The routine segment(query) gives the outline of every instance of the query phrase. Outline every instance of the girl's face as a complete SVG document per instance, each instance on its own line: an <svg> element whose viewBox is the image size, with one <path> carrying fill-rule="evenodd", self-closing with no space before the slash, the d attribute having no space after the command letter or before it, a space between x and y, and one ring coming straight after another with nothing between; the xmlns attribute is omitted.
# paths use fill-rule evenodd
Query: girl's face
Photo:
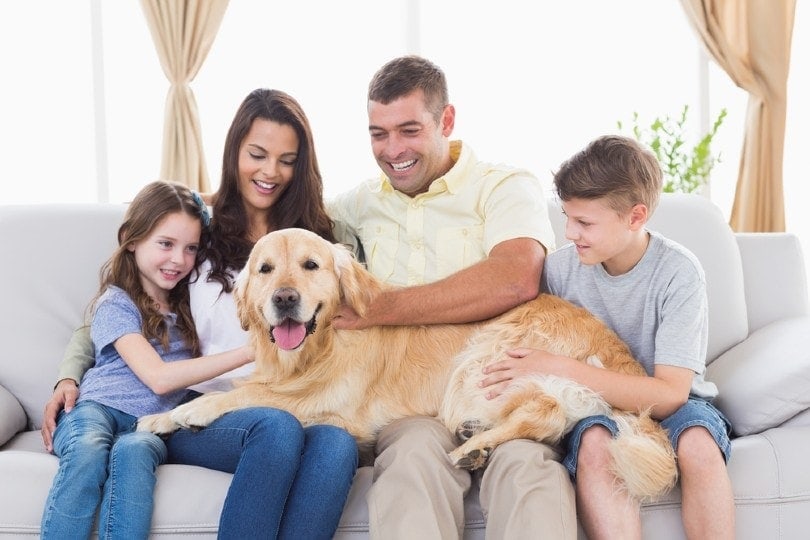
<svg viewBox="0 0 810 540"><path fill-rule="evenodd" d="M145 291L158 302L166 302L169 291L175 287L179 281L189 274L194 267L199 245L201 230L200 220L183 212L175 212L166 215L158 222L149 235L137 242L131 243L126 249L134 253L136 264L139 270L141 283Z"/></svg>
<svg viewBox="0 0 810 540"><path fill-rule="evenodd" d="M294 168L298 155L299 140L293 127L257 117L253 122L250 129L240 145L238 159L239 189L248 214L265 213L277 201L293 178Z"/></svg>
<svg viewBox="0 0 810 540"><path fill-rule="evenodd" d="M642 257L647 245L647 234L643 227L646 221L646 207L638 204L625 214L620 215L602 199L575 199L562 202L562 207L566 216L565 237L574 243L581 262L586 265L601 264L610 275L620 275L630 270Z"/></svg>

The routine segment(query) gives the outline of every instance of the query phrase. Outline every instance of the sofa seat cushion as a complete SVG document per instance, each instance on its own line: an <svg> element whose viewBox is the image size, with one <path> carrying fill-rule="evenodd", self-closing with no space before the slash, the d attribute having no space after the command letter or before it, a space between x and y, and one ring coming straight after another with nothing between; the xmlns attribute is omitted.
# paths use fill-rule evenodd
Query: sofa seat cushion
<svg viewBox="0 0 810 540"><path fill-rule="evenodd" d="M215 538L220 514L232 475L195 466L168 464L158 467L155 491L155 508L150 538L173 537ZM58 464L58 458L45 452L39 431L28 431L19 434L0 449L0 480L14 489L0 489L0 536L9 534L34 537L38 534L42 511ZM373 477L373 467L367 466L358 469L334 539L368 538L368 511L366 499ZM478 498L479 485L476 481L465 502L466 525L465 538L483 538L485 522ZM273 481L271 475L256 481Z"/></svg>
<svg viewBox="0 0 810 540"><path fill-rule="evenodd" d="M810 319L810 315L774 322L754 332L746 339L717 358L707 369L707 378L718 386L719 393L715 403L732 423L734 434L739 436L757 433L782 424L810 407Z"/></svg>
<svg viewBox="0 0 810 540"><path fill-rule="evenodd" d="M180 465L163 465L158 468L152 531L152 538L184 536L189 537L213 537L216 533L220 514L232 475L200 467ZM43 451L4 450L0 452L0 477L5 485L14 488L0 490L0 532L18 537L29 536L33 538L38 535L43 510L58 463L58 458ZM271 475L266 481L272 481Z"/></svg>
<svg viewBox="0 0 810 540"><path fill-rule="evenodd" d="M810 442L810 425L768 430L760 434L734 439L728 467L737 506L737 528L741 540L779 537L778 530L787 531L785 538L798 538L794 532L806 530L807 509L810 504L810 468L806 466L806 450ZM155 511L151 538L215 538L217 520L232 475L192 466L164 465L158 468ZM10 449L8 444L0 452L0 478L9 489L0 490L0 536L37 537L42 511L58 462L57 458L44 452L38 432L32 431L16 436L12 442L14 448L31 447L32 451ZM680 516L680 490L677 486L658 501L643 504L643 537L659 540L681 540L685 537ZM373 475L373 467L361 467L357 473L335 539L346 540L368 537L368 517L366 497ZM476 474L466 505L466 528L463 540L484 538L484 517L477 498L480 475ZM273 481L271 475L263 481Z"/></svg>
<svg viewBox="0 0 810 540"><path fill-rule="evenodd" d="M0 447L0 451L5 451L9 450L18 451L35 452L47 454L41 435L40 431L24 431L11 438L6 444Z"/></svg>

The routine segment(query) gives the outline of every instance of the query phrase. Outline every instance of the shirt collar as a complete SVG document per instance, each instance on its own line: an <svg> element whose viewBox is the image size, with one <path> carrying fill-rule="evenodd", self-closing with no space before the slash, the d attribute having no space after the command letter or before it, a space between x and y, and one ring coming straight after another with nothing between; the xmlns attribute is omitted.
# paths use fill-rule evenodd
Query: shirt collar
<svg viewBox="0 0 810 540"><path fill-rule="evenodd" d="M465 144L464 146L460 140L450 141L450 155L454 164L448 172L437 180L443 181L447 190L451 193L457 193L469 178L469 167L473 160L471 152Z"/></svg>

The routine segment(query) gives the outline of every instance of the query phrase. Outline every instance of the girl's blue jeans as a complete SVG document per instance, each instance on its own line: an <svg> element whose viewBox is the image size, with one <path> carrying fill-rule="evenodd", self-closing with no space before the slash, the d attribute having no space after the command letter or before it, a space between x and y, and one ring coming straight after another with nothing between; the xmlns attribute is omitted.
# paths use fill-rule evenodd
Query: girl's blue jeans
<svg viewBox="0 0 810 540"><path fill-rule="evenodd" d="M164 442L154 434L135 431L136 418L113 408L91 401L80 401L70 413L60 412L54 438L54 452L61 460L46 503L42 521L41 539L66 539L89 538L94 524L97 508L99 512L99 538L147 538L150 527L156 467L167 459L167 451Z"/></svg>

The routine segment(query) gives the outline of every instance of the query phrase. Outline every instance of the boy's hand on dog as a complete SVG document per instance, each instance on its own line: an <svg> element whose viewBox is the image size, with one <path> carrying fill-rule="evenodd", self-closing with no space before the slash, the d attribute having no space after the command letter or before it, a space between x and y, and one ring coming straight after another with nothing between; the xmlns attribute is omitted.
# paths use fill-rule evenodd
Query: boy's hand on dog
<svg viewBox="0 0 810 540"><path fill-rule="evenodd" d="M555 361L562 358L543 350L526 348L518 348L506 351L507 358L487 365L483 367L484 378L479 382L479 387L487 389L486 398L493 399L502 394L514 379L528 375L537 374L561 374L554 370Z"/></svg>

